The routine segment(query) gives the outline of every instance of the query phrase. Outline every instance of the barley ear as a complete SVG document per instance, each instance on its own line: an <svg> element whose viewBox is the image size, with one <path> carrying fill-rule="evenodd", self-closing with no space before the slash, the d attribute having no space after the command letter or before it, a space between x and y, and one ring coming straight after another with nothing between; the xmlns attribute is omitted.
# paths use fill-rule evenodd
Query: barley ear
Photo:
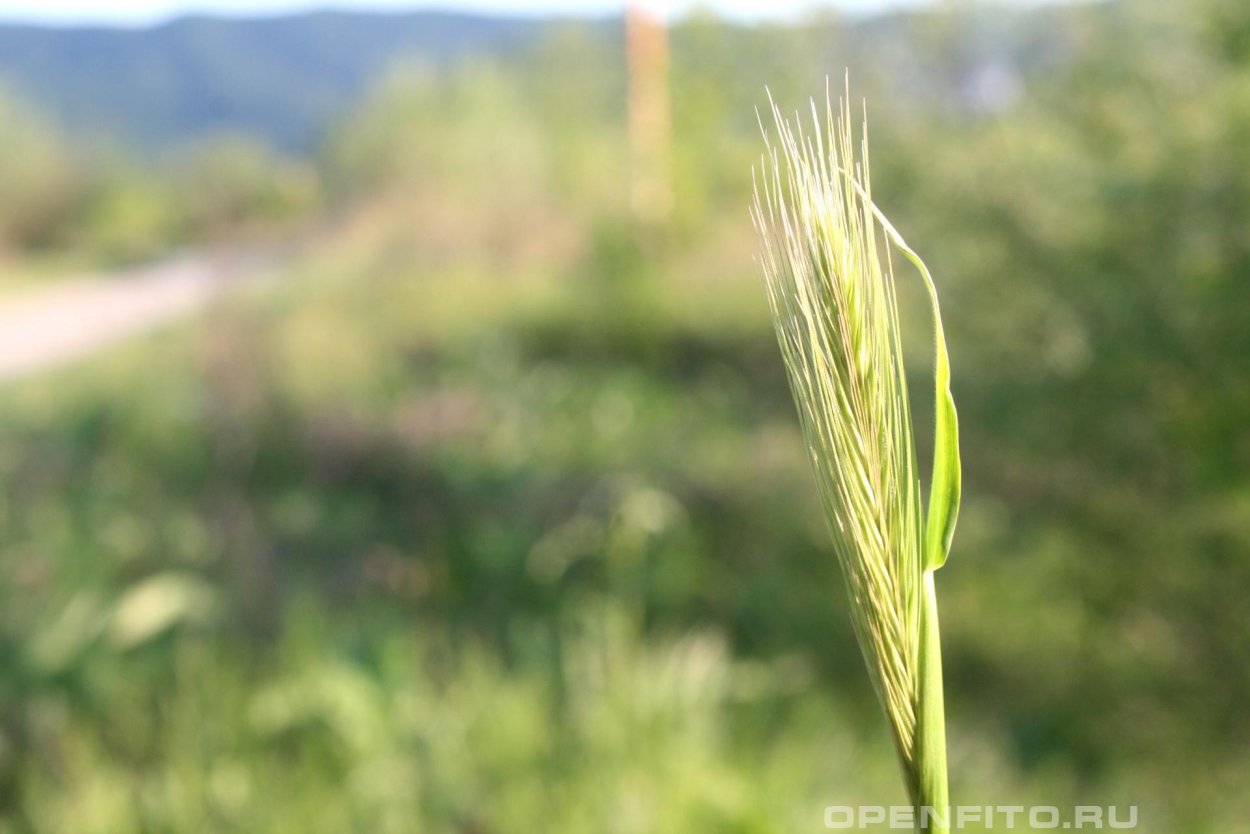
<svg viewBox="0 0 1250 834"><path fill-rule="evenodd" d="M936 288L928 269L872 200L866 126L855 140L846 98L835 111L830 98L822 116L813 101L810 127L785 119L773 103L774 135L763 128L768 149L756 177L756 199L751 214L761 238L765 284L778 340L837 557L847 581L851 619L873 684L888 719L921 831L947 832L948 797L941 660L934 573L947 559L960 499L958 424L950 386L950 369ZM935 338L936 436L927 511L922 502L895 290L892 253L898 251L917 270L929 293Z"/></svg>

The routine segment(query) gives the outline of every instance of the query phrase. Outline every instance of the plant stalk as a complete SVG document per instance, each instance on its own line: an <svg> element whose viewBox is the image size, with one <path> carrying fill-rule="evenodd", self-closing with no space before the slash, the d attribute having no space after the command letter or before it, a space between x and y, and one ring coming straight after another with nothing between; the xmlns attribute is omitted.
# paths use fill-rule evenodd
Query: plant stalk
<svg viewBox="0 0 1250 834"><path fill-rule="evenodd" d="M915 758L915 790L913 801L916 807L916 830L925 834L948 834L950 827L950 814L947 771L947 760L940 637L934 575L934 569L924 570L920 613L919 672Z"/></svg>

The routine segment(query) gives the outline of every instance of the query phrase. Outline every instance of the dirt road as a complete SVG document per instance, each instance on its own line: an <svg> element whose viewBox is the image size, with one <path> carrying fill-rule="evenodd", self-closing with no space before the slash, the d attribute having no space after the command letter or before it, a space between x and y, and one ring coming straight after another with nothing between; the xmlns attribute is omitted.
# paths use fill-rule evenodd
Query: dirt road
<svg viewBox="0 0 1250 834"><path fill-rule="evenodd" d="M0 382L16 379L88 356L101 348L152 329L203 308L227 286L261 275L272 263L272 258L251 254L195 254L172 258L155 264L114 273L61 282L47 287L26 290L0 300Z"/></svg>

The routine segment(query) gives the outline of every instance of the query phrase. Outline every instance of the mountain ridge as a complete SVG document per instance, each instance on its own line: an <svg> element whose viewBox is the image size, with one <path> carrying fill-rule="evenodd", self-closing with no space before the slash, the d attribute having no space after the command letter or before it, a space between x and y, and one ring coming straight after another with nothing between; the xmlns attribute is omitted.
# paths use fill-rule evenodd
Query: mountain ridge
<svg viewBox="0 0 1250 834"><path fill-rule="evenodd" d="M332 126L350 115L357 101L394 65L407 60L442 71L473 58L507 59L519 55L567 25L604 36L604 43L619 45L623 21L620 17L510 16L443 11L373 12L330 10L251 16L186 15L145 27L0 23L0 93L10 92L81 144L163 152L224 134L245 134L289 153L313 152ZM961 24L958 46L949 43L951 27L938 26L939 38L931 37L926 28L936 21L937 11L903 11L837 19L841 36L825 38L844 66L871 67L894 78L902 95L953 103L957 107L995 107L1010 99L1023 79L1041 77L1066 61L1076 48L1069 28L1081 15L1095 12L1101 3L1044 6L1030 11L999 10L970 17ZM954 49L958 57L955 77L943 79L934 69L942 61L933 49ZM674 55L690 44L679 26L674 31Z"/></svg>
<svg viewBox="0 0 1250 834"><path fill-rule="evenodd" d="M183 16L148 27L134 28L93 25L65 27L23 23L0 24L0 85L72 135L88 131L95 139L159 148L217 133L250 132L283 149L308 150L327 128L378 77L399 60L416 59L440 68L474 55L500 55L518 50L561 22L560 18L505 17L451 12L351 12L331 10L251 17Z"/></svg>

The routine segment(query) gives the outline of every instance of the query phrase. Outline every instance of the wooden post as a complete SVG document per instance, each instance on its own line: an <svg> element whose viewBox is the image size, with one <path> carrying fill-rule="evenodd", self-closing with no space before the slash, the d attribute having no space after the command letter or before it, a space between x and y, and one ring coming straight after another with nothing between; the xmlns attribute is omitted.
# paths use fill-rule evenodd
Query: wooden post
<svg viewBox="0 0 1250 834"><path fill-rule="evenodd" d="M670 165L671 124L669 82L669 50L666 24L654 4L639 0L630 0L626 20L628 79L628 128L631 154L630 187L630 205L636 220L644 227L663 228L669 223L673 202Z"/></svg>

